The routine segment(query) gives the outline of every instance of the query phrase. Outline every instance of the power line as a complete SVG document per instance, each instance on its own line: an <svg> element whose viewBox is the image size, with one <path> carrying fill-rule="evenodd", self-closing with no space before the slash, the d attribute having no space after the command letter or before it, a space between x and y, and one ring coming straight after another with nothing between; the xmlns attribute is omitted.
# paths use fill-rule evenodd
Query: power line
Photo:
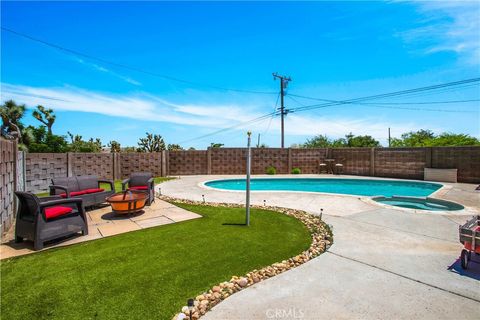
<svg viewBox="0 0 480 320"><path fill-rule="evenodd" d="M267 135L265 134L269 131L273 118L275 117L275 113L277 110L279 100L280 96L280 92L279 95L277 97L276 103L275 103L273 111L274 111L274 112L270 118L269 122L267 126L267 128L263 133L263 135Z"/></svg>
<svg viewBox="0 0 480 320"><path fill-rule="evenodd" d="M358 104L364 100L372 100L387 97L401 97L412 93L413 92L426 92L434 90L452 89L456 86L464 87L462 85L475 83L476 86L480 79L480 78L474 78L437 85L405 90L389 93L357 98L341 101L313 98L317 100L326 101L324 104L308 105L303 105L302 107L290 109L290 112L298 112L315 109L324 108L346 104ZM194 138L179 143L183 143L197 140L214 135L248 124L257 122L279 114L275 112L270 113L254 119L243 122L233 126L218 130L214 132ZM288 96L296 96L298 95L289 94ZM296 102L301 103L296 100Z"/></svg>
<svg viewBox="0 0 480 320"><path fill-rule="evenodd" d="M413 110L417 111L438 112L463 113L474 113L474 111L464 110L449 110L441 109L423 108L405 107L391 106L385 105L382 103L368 103L356 102L354 103L349 103L349 105L359 105L372 108L396 109L399 110ZM331 107L340 105L340 101L332 100L328 100L333 103L323 107ZM304 107L308 106L295 99L291 95L287 96L294 101L298 103ZM337 102L339 104L333 104ZM479 99L475 101L480 101Z"/></svg>
<svg viewBox="0 0 480 320"><path fill-rule="evenodd" d="M218 130L201 136L178 142L178 144L182 144L193 141L198 140L199 140L224 132L240 127L250 124L252 124L266 119L276 113L270 113L259 117L239 123L235 125Z"/></svg>
<svg viewBox="0 0 480 320"><path fill-rule="evenodd" d="M460 103L475 102L479 102L480 100L480 99L471 99L467 100L459 100L439 101L435 101L413 102L380 102L378 103L372 102L369 103L367 102L361 104L368 105L402 105L406 105L427 104L441 104ZM289 96L297 97L302 98L313 100L329 102L333 102L338 100L333 100L317 98L306 96L293 94L289 94ZM298 100L294 100L297 101L298 103Z"/></svg>
<svg viewBox="0 0 480 320"><path fill-rule="evenodd" d="M318 100L327 102L322 104L307 105L297 108L292 109L292 111L296 112L309 110L337 105L348 104L354 104L358 102L362 102L370 100L374 100L378 99L394 97L406 95L412 93L431 91L439 89L448 88L460 85L467 84L476 83L480 82L480 78L473 78L459 81L418 88L405 90L382 94L375 95L352 99L345 100L341 101L325 99L320 99Z"/></svg>
<svg viewBox="0 0 480 320"><path fill-rule="evenodd" d="M96 61L113 66L145 74L156 77L162 78L168 80L191 85L207 87L220 90L243 93L260 94L276 94L276 92L257 91L251 90L237 89L229 88L207 84L197 82L183 79L163 74L153 72L136 67L120 63L115 62L84 53L71 49L49 42L34 37L2 26L1 29L5 31L35 42L54 48L68 54L86 58L92 60Z"/></svg>

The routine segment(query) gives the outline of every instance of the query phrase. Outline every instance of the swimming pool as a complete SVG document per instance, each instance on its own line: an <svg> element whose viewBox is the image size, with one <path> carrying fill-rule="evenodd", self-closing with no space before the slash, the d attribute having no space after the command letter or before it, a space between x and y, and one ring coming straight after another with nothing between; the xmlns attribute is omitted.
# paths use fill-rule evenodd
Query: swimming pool
<svg viewBox="0 0 480 320"><path fill-rule="evenodd" d="M389 197L395 195L399 196L426 197L442 187L442 184L407 181L389 180L357 179L319 178L279 178L275 179L269 178L257 178L251 180L251 191L300 191L330 193L364 196L382 196ZM226 179L206 182L205 185L212 188L227 190L235 190L240 191L245 190L246 183L244 179Z"/></svg>

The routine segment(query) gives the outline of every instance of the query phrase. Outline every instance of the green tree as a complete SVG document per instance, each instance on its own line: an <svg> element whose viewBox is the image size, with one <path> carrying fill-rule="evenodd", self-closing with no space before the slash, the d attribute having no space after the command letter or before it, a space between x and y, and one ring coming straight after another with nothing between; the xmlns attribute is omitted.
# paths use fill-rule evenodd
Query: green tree
<svg viewBox="0 0 480 320"><path fill-rule="evenodd" d="M81 135L74 135L70 132L68 132L68 134L71 140L71 142L69 145L69 150L72 152L84 152L89 153L87 152L97 153L102 151L103 146L100 139L98 138L95 139L91 138L89 140L85 141Z"/></svg>
<svg viewBox="0 0 480 320"><path fill-rule="evenodd" d="M391 147L419 147L426 146L430 145L431 141L435 136L431 130L422 130L424 129L414 132L413 131L402 134L400 138L395 138L391 139Z"/></svg>
<svg viewBox="0 0 480 320"><path fill-rule="evenodd" d="M108 147L110 148L110 152L113 153L117 153L121 152L121 144L118 142L114 140L113 140L108 143Z"/></svg>
<svg viewBox="0 0 480 320"><path fill-rule="evenodd" d="M356 136L349 132L344 138L340 138L332 140L325 135L318 135L308 140L301 146L305 148L316 148L339 147L373 147L380 146L380 143L372 137L367 135L361 136Z"/></svg>
<svg viewBox="0 0 480 320"><path fill-rule="evenodd" d="M301 145L301 147L306 148L324 148L329 147L332 145L332 141L325 135L317 135L312 138L307 140L304 144Z"/></svg>
<svg viewBox="0 0 480 320"><path fill-rule="evenodd" d="M178 144L168 144L168 145L167 149L171 151L176 151L185 150Z"/></svg>
<svg viewBox="0 0 480 320"><path fill-rule="evenodd" d="M351 133L348 135L346 135L346 143L348 147L376 147L380 146L380 143L372 137L368 135L359 136L355 136Z"/></svg>
<svg viewBox="0 0 480 320"><path fill-rule="evenodd" d="M430 146L469 146L480 145L480 140L467 134L466 134L443 133L428 142Z"/></svg>
<svg viewBox="0 0 480 320"><path fill-rule="evenodd" d="M36 110L34 110L32 114L34 118L41 122L42 123L46 126L48 130L48 134L52 134L52 127L56 119L56 115L53 114L54 111L51 109L47 109L40 105L38 105Z"/></svg>
<svg viewBox="0 0 480 320"><path fill-rule="evenodd" d="M131 146L127 147L125 147L121 149L121 151L127 153L138 152L138 148Z"/></svg>
<svg viewBox="0 0 480 320"><path fill-rule="evenodd" d="M145 138L140 138L138 143L139 147L139 149L143 152L159 152L163 150L165 150L165 143L161 135L153 134L147 132Z"/></svg>
<svg viewBox="0 0 480 320"><path fill-rule="evenodd" d="M210 146L210 148L220 148L224 146L224 144L220 143L211 143Z"/></svg>
<svg viewBox="0 0 480 320"><path fill-rule="evenodd" d="M30 126L25 129L25 136L28 140L28 151L32 153L39 153L43 152L48 153L61 153L69 151L69 146L64 136L61 136L48 133L45 126L41 126L37 127Z"/></svg>

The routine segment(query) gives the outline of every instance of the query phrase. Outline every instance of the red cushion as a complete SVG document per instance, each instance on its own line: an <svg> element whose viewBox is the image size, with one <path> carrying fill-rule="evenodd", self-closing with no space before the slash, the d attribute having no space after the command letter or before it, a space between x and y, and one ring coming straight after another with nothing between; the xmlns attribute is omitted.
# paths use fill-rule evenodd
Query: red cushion
<svg viewBox="0 0 480 320"><path fill-rule="evenodd" d="M94 189L89 189L83 190L81 191L87 194L95 193L100 192L102 192L106 190L102 188L92 188Z"/></svg>
<svg viewBox="0 0 480 320"><path fill-rule="evenodd" d="M148 190L148 186L133 186L128 188L131 190Z"/></svg>
<svg viewBox="0 0 480 320"><path fill-rule="evenodd" d="M83 191L76 191L70 192L70 196L72 197L75 196L82 195L86 194L86 192L82 190ZM66 198L66 193L62 193L59 195L63 198Z"/></svg>
<svg viewBox="0 0 480 320"><path fill-rule="evenodd" d="M73 209L69 207L60 206L56 206L54 207L50 207L45 209L45 215L47 220L50 219L51 219L67 214L71 213L73 210Z"/></svg>

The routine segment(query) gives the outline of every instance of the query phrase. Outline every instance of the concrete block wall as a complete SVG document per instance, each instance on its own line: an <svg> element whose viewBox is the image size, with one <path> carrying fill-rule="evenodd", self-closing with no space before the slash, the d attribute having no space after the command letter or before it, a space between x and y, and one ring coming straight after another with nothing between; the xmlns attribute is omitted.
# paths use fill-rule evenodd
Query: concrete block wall
<svg viewBox="0 0 480 320"><path fill-rule="evenodd" d="M207 151L203 150L191 150L187 151L168 151L168 175L195 175L208 174L207 165Z"/></svg>
<svg viewBox="0 0 480 320"><path fill-rule="evenodd" d="M480 183L480 147L435 147L431 149L431 166L434 168L458 168L458 176L457 178L459 182L476 183Z"/></svg>
<svg viewBox="0 0 480 320"><path fill-rule="evenodd" d="M11 141L0 138L0 213L1 231L2 233L8 230L14 221L16 201L14 193L16 189L16 179L17 181L16 173L17 151L16 142Z"/></svg>
<svg viewBox="0 0 480 320"><path fill-rule="evenodd" d="M37 193L47 191L53 177L66 177L68 173L67 157L67 153L26 153L25 165L26 181L25 190Z"/></svg>
<svg viewBox="0 0 480 320"><path fill-rule="evenodd" d="M427 153L425 148L376 148L374 154L374 176L385 177L411 179L423 179L424 167L428 167L426 160Z"/></svg>
<svg viewBox="0 0 480 320"><path fill-rule="evenodd" d="M458 182L480 183L480 147L435 147L433 148L330 148L306 149L252 148L252 174L264 174L268 166L274 166L279 174L291 173L292 168L300 168L302 173L314 174L319 172L318 164L326 158L332 158L344 165L343 174L411 179L423 179L424 168L458 168ZM93 154L89 153L47 154L26 154L26 182L25 187L27 191L38 192L46 191L52 177L62 177L75 175L92 174L108 179L121 179L136 171L151 171L155 176L178 175L222 174L245 174L246 168L247 148L215 148L206 150L166 151L158 153Z"/></svg>
<svg viewBox="0 0 480 320"><path fill-rule="evenodd" d="M162 172L162 153L122 153L118 154L115 154L116 159L115 163L118 164L119 173L116 174L116 177L120 177L123 179L127 178L131 172L142 172L140 171L152 172L156 176L164 176L167 174Z"/></svg>

